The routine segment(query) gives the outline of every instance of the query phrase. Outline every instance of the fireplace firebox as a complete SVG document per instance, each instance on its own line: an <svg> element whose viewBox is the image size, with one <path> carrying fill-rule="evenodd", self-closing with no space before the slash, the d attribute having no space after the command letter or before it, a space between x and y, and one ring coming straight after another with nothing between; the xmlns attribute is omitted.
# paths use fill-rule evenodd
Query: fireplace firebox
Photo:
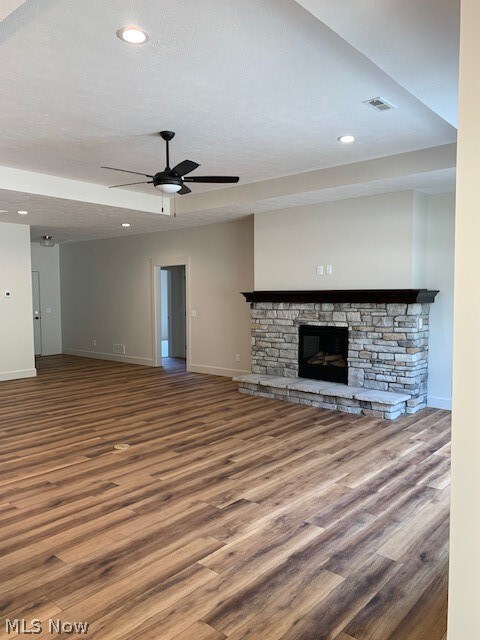
<svg viewBox="0 0 480 640"><path fill-rule="evenodd" d="M299 342L298 373L299 377L343 383L348 383L348 327L301 325L299 329Z"/></svg>

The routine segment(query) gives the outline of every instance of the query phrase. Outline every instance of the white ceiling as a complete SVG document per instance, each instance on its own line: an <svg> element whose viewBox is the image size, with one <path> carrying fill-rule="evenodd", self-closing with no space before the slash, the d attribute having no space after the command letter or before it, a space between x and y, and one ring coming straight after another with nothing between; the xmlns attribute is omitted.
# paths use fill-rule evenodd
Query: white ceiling
<svg viewBox="0 0 480 640"><path fill-rule="evenodd" d="M419 191L427 195L435 195L455 190L456 172L454 168L431 171L427 174L419 174L373 181L367 183L346 185L338 187L279 197L256 201L252 206L247 207L227 208L219 210L223 215L237 211L249 211L253 213L323 203L338 200L393 192L413 190Z"/></svg>
<svg viewBox="0 0 480 640"><path fill-rule="evenodd" d="M154 133L163 127L178 132L171 149L174 162L187 157L202 164L199 173L232 173L240 175L242 184L455 142L457 130L444 119L454 122L451 105L455 92L456 46L455 0L336 1L328 0L301 2L311 13L292 0L183 0L29 0L0 24L1 85L0 102L0 164L105 185L128 181L129 176L100 170L102 164L151 173L164 167L163 143ZM118 234L118 220L125 218L125 210L52 198L47 206L43 196L26 196L35 233L51 231L76 239ZM221 220L221 212L158 220L153 214L135 212L138 232ZM150 42L140 47L127 46L114 36L119 27L133 22L150 32ZM381 114L361 103L380 94L399 108ZM1 191L0 210L17 205L18 193ZM340 145L335 138L344 133L354 133L359 140L352 146ZM441 35L442 47L432 50L432 42ZM424 175L419 188L429 189L429 179ZM197 185L194 191L213 190L215 186ZM442 186L445 191L451 188L451 175Z"/></svg>
<svg viewBox="0 0 480 640"><path fill-rule="evenodd" d="M52 235L57 242L73 241L111 237L128 233L144 233L164 230L177 225L174 217L148 212L89 203L7 190L0 190L0 210L7 210L0 213L0 222L23 224L31 224L31 237L33 241L39 240L42 235ZM29 211L27 216L16 214L18 209ZM125 229L120 226L124 222L131 223L131 228ZM180 222L180 226L188 226L188 218ZM203 221L201 214L199 224L205 224L213 220Z"/></svg>
<svg viewBox="0 0 480 640"><path fill-rule="evenodd" d="M460 0L329 0L296 0L299 3L377 65L420 100L452 125L457 126L458 71Z"/></svg>
<svg viewBox="0 0 480 640"><path fill-rule="evenodd" d="M31 224L31 240L38 241L42 235L52 235L57 242L75 241L163 231L229 221L257 213L285 208L398 191L419 190L427 194L435 194L455 190L455 169L445 169L422 174L373 181L368 183L348 185L305 193L260 200L241 205L217 207L185 213L176 217L106 206L19 192L0 190L1 209L8 210L0 213L0 222ZM29 212L27 216L19 216L16 212L20 206ZM120 225L124 222L130 223L132 227L125 229Z"/></svg>
<svg viewBox="0 0 480 640"><path fill-rule="evenodd" d="M119 235L145 233L226 221L260 212L361 196L407 190L419 190L429 195L454 190L456 145L452 144L422 150L284 177L189 196L169 199L169 209L161 209L162 198L124 191L124 198L134 196L127 208L122 198L104 199L101 194L113 192L97 185L20 170L0 167L0 182L5 186L0 191L0 221L20 224L30 223L33 241L46 234L53 235L58 242L110 237ZM18 215L19 208L28 211L28 216ZM124 221L131 224L127 231L121 226Z"/></svg>

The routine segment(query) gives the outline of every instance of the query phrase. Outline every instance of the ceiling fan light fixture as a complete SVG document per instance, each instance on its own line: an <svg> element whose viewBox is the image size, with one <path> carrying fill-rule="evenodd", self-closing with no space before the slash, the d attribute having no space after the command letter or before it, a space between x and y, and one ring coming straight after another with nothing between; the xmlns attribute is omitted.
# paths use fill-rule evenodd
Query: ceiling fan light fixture
<svg viewBox="0 0 480 640"><path fill-rule="evenodd" d="M53 236L45 235L40 239L40 245L44 247L53 247L55 246L55 242L52 237Z"/></svg>
<svg viewBox="0 0 480 640"><path fill-rule="evenodd" d="M148 33L143 30L133 26L122 27L116 34L118 38L125 42L129 44L143 44L147 42L149 38Z"/></svg>
<svg viewBox="0 0 480 640"><path fill-rule="evenodd" d="M187 159L171 167L170 162L169 143L175 137L175 132L166 130L159 132L166 145L166 165L164 170L148 174L135 171L107 166L103 166L100 168L139 175L150 179L139 182L114 185L108 188L126 187L131 185L146 184L152 184L156 189L164 194L169 195L179 194L181 196L190 194L193 191L184 183L209 183L236 184L240 180L239 176L207 176L187 175L199 167L200 164Z"/></svg>
<svg viewBox="0 0 480 640"><path fill-rule="evenodd" d="M167 183L163 184L154 185L156 189L157 189L167 194L172 194L176 193L181 190L182 186L178 184Z"/></svg>

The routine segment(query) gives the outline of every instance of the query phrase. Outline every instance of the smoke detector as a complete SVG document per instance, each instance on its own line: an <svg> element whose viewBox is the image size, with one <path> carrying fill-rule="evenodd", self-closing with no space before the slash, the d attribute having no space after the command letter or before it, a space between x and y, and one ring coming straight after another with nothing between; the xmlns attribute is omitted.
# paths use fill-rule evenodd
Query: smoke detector
<svg viewBox="0 0 480 640"><path fill-rule="evenodd" d="M397 108L396 106L381 97L377 97L364 101L363 103L370 106L375 109L379 111L384 111Z"/></svg>
<svg viewBox="0 0 480 640"><path fill-rule="evenodd" d="M55 242L52 237L53 236L46 235L42 237L40 241L40 245L46 247L51 247L55 246Z"/></svg>

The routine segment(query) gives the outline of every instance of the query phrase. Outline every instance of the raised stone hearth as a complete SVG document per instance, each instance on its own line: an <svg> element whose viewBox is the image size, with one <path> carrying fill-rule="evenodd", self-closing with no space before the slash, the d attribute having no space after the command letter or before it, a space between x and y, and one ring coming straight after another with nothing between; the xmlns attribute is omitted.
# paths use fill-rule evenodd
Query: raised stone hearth
<svg viewBox="0 0 480 640"><path fill-rule="evenodd" d="M257 396L271 398L349 413L360 414L387 419L393 419L406 412L406 403L410 400L411 396L407 394L370 390L359 387L352 387L347 385L300 378L291 378L252 374L234 378L239 384L240 392Z"/></svg>
<svg viewBox="0 0 480 640"><path fill-rule="evenodd" d="M429 308L437 292L422 290L374 290L368 291L253 292L245 295L251 301L252 331L252 375L238 378L240 390L246 393L383 418L394 418L403 413L413 413L426 406L428 362ZM348 385L316 380L298 378L299 328L303 325L310 325L348 328ZM300 302L303 293L307 302Z"/></svg>

